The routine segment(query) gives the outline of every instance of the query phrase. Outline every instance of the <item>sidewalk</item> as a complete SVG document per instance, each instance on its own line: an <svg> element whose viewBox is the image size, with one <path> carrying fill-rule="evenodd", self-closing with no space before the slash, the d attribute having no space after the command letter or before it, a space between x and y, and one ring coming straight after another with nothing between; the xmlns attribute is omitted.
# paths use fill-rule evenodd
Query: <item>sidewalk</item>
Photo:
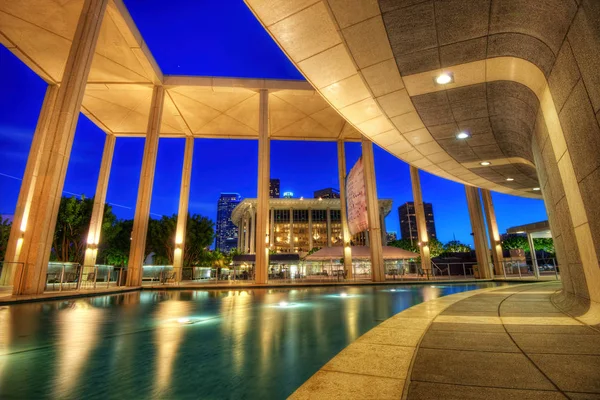
<svg viewBox="0 0 600 400"><path fill-rule="evenodd" d="M293 399L326 398L431 399L600 399L600 332L563 313L554 306L549 297L561 288L559 282L510 286L506 288L485 289L453 295L420 304L396 315L365 334L331 360L292 395Z"/></svg>

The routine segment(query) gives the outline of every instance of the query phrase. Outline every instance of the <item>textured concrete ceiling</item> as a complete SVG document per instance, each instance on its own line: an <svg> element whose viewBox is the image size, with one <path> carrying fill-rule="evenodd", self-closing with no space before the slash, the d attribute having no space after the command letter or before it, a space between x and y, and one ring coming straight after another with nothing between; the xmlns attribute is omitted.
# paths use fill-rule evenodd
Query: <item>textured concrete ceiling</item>
<svg viewBox="0 0 600 400"><path fill-rule="evenodd" d="M244 0L276 41L306 77L341 114L364 134L389 152L424 170L460 182L507 193L539 198L538 185L531 148L533 128L540 109L540 99L547 95L548 77L580 3L588 0L310 0L283 4L275 0ZM443 72L454 73L454 81L446 85L436 85L433 79ZM456 133L466 131L473 136L463 141L456 140ZM491 161L491 167L482 168L481 161ZM548 103L549 116L557 113Z"/></svg>

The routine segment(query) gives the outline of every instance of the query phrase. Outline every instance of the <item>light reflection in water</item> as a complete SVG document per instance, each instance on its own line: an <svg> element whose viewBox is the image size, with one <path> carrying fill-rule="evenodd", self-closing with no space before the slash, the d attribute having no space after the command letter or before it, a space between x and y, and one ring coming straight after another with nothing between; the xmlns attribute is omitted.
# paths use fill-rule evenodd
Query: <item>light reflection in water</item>
<svg viewBox="0 0 600 400"><path fill-rule="evenodd" d="M177 321L184 319L189 319L192 312L191 303L187 302L172 300L168 300L160 303L154 317L161 322L155 331L156 360L155 361L156 368L155 393L159 396L164 396L163 392L171 386L171 377L173 372L175 361L179 352L179 348L185 335L186 326Z"/></svg>
<svg viewBox="0 0 600 400"><path fill-rule="evenodd" d="M58 332L57 360L58 368L58 381L55 387L55 397L60 398L69 398L82 375L83 369L85 368L91 352L95 348L104 315L101 310L92 307L84 301L77 301L58 314L58 325L61 329Z"/></svg>

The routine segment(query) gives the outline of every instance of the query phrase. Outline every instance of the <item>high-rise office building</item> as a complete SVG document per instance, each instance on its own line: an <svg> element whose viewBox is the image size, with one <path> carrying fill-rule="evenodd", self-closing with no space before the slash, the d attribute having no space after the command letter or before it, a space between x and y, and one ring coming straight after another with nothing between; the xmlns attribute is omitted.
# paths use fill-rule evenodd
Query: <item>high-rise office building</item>
<svg viewBox="0 0 600 400"><path fill-rule="evenodd" d="M314 198L319 199L317 198L328 199L333 199L340 198L340 194L339 190L332 188L327 188L319 190L318 190L314 192Z"/></svg>
<svg viewBox="0 0 600 400"><path fill-rule="evenodd" d="M238 238L238 227L234 225L231 219L232 212L241 201L240 195L236 193L222 193L218 201L217 219L216 226L216 230L215 249L224 252L228 252L233 249L237 248Z"/></svg>
<svg viewBox="0 0 600 400"><path fill-rule="evenodd" d="M280 179L270 179L270 189L269 187L270 198L280 198Z"/></svg>
<svg viewBox="0 0 600 400"><path fill-rule="evenodd" d="M414 202L408 202L398 207L398 211L400 224L401 238L410 240L411 243L418 242L417 228ZM429 239L436 238L436 233L432 203L423 203L426 222L426 226L428 237Z"/></svg>

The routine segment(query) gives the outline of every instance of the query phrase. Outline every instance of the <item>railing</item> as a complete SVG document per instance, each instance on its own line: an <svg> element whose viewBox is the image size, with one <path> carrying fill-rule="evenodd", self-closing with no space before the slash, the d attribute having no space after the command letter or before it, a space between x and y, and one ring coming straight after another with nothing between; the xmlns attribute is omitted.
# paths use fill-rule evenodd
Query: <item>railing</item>
<svg viewBox="0 0 600 400"><path fill-rule="evenodd" d="M344 268L344 265L337 260L333 261L305 261L294 264L270 264L268 271L268 283L302 283L313 282L318 283L329 282L358 281L371 279L371 272L370 263L357 261L352 263L352 272L351 276Z"/></svg>
<svg viewBox="0 0 600 400"><path fill-rule="evenodd" d="M49 262L46 273L45 282L45 291L52 291L75 290L79 288L79 282L81 275L81 267L79 263L65 262Z"/></svg>
<svg viewBox="0 0 600 400"><path fill-rule="evenodd" d="M386 280L398 281L409 280L422 281L433 280L447 280L470 279L474 279L474 271L476 267L476 263L438 263L432 262L432 266L431 270L423 269L420 263L416 262L410 262L403 259L398 261L385 261L385 268Z"/></svg>
<svg viewBox="0 0 600 400"><path fill-rule="evenodd" d="M537 259L537 267L530 259L512 260L506 260L502 262L502 277L512 279L528 280L535 279L539 279L543 277L552 277L557 280L559 280L559 267L554 258L550 259Z"/></svg>

